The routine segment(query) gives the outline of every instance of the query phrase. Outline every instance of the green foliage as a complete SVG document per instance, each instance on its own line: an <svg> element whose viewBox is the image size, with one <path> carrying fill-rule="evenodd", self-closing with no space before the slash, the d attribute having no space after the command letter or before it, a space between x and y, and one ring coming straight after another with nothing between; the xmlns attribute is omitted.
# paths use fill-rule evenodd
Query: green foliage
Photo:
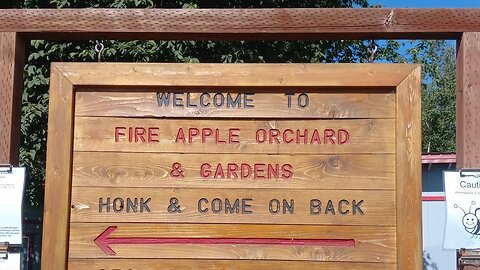
<svg viewBox="0 0 480 270"><path fill-rule="evenodd" d="M455 133L456 129L455 124L455 99L456 91L455 78L456 74L455 67L455 49L453 45L449 44L445 41L424 41L418 42L415 46L408 50L412 62L418 63L422 63L422 76L423 80L422 87L422 150L425 152L454 152L456 141Z"/></svg>

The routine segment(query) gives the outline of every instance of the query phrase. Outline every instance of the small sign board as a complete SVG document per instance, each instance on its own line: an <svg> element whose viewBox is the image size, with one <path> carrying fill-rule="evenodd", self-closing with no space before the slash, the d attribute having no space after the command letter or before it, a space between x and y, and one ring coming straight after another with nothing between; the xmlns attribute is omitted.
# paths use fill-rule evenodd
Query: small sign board
<svg viewBox="0 0 480 270"><path fill-rule="evenodd" d="M43 269L273 269L421 269L420 87L420 69L417 65L350 64L158 64L56 63L52 65L43 254Z"/></svg>
<svg viewBox="0 0 480 270"><path fill-rule="evenodd" d="M455 171L444 171L444 178L447 212L446 225L444 241L444 247L447 249L457 249L466 248L471 249L480 248L480 171L461 172Z"/></svg>
<svg viewBox="0 0 480 270"><path fill-rule="evenodd" d="M21 245L23 236L22 233L22 205L25 177L25 168L6 166L0 166L0 244L4 243L8 243L8 245Z"/></svg>

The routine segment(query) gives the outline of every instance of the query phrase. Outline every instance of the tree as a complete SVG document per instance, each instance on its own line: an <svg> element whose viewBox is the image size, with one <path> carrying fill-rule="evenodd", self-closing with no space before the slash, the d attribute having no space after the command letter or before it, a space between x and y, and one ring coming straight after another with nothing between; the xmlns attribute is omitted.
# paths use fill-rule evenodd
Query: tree
<svg viewBox="0 0 480 270"><path fill-rule="evenodd" d="M411 62L422 63L422 76L423 80L422 87L422 150L425 152L455 152L456 139L455 134L456 130L455 123L455 102L456 88L455 79L456 75L455 66L455 49L453 45L443 40L436 40L434 41L420 41L415 46L408 50Z"/></svg>

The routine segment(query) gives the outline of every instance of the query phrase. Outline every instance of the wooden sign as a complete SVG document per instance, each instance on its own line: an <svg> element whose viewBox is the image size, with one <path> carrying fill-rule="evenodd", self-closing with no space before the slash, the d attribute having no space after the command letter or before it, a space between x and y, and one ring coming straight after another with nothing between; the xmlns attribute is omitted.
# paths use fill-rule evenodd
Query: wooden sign
<svg viewBox="0 0 480 270"><path fill-rule="evenodd" d="M43 269L315 269L422 269L421 245L420 67L416 65L392 64L162 64L54 63L52 67L47 156L47 169L42 262Z"/></svg>

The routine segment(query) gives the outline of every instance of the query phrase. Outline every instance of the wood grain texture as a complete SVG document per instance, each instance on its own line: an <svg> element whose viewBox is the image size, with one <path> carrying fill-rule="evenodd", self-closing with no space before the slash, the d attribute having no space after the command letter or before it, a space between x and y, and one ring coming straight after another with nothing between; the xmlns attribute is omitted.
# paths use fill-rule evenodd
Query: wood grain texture
<svg viewBox="0 0 480 270"><path fill-rule="evenodd" d="M346 189L395 189L395 155L259 155L237 154L233 155L201 154L159 154L100 152L75 152L73 158L73 167L72 186L132 187L176 187L221 188L279 188ZM211 176L207 179L201 177L201 165L208 162L215 172L218 163L220 163L224 171L228 170L228 163L236 163L240 168L242 163L248 164L252 167L256 164L279 164L280 169L283 164L291 164L293 174L292 178L284 179L280 174L278 178L255 179L251 176L242 179L239 169L236 174L237 178L224 172L225 178L219 179ZM173 178L170 174L172 170L172 165L180 161L185 177L180 179Z"/></svg>
<svg viewBox="0 0 480 270"><path fill-rule="evenodd" d="M220 269L227 270L249 270L253 269L260 270L269 270L273 269L286 270L309 270L313 269L324 270L392 270L397 269L396 264L384 263L358 263L336 262L322 262L300 261L280 261L240 260L193 260L183 259L179 260L167 259L118 259L114 260L110 259L69 259L69 269L88 270L113 270L120 269L143 270L156 270L160 269L171 270L183 269L186 270L195 270L199 269L210 270L216 270Z"/></svg>
<svg viewBox="0 0 480 270"><path fill-rule="evenodd" d="M36 9L26 10L1 10L0 15L0 31L15 31L27 34L29 38L36 39L42 38L57 39L236 39L371 39L396 38L394 39L458 38L462 32L471 32L480 31L479 11L474 9L382 9L376 8L368 9L300 9L295 9L84 9L40 10ZM92 21L98 22L98 25L91 24Z"/></svg>
<svg viewBox="0 0 480 270"><path fill-rule="evenodd" d="M99 63L95 65L88 63L69 63L64 62L55 64L76 87L84 86L91 87L95 86L102 87L136 86L131 91L143 91L141 87L229 87L233 88L246 87L265 87L269 88L280 87L293 87L298 88L319 87L328 88L335 87L339 88L343 87L354 88L396 87L411 71L411 66L407 64L388 64L382 63L366 65L362 64L264 64L253 63L240 64L166 63L137 63L133 65L129 63Z"/></svg>
<svg viewBox="0 0 480 270"><path fill-rule="evenodd" d="M192 92L189 101L196 107L186 107L186 95L182 95L184 107L173 107L173 97L169 95L169 104L167 108L162 102L160 107L157 98L157 93L153 92L131 92L127 94L123 92L91 92L99 89L83 89L76 94L76 116L142 117L205 117L228 118L252 117L261 118L328 118L332 119L339 118L395 118L395 94L372 89L358 90L363 93L340 94L338 89L323 93L316 93L312 91L306 91L289 89L274 89L273 91L281 93L258 93L258 89L242 90L254 94L252 104L255 108L231 107L224 106L220 108L210 105L210 107L200 107L200 97L202 93L209 93L210 97L202 98L202 102L211 104L213 98L216 93L228 94L224 92ZM298 107L298 96L302 93L307 93L309 97L309 105L305 108ZM293 93L297 95L291 98L292 107L288 108L289 100L285 93ZM239 91L230 91L232 98L236 99ZM157 89L162 93L169 93L169 90ZM184 92L188 90L177 88L176 91ZM245 100L240 99L242 106Z"/></svg>
<svg viewBox="0 0 480 270"><path fill-rule="evenodd" d="M480 80L478 76L480 69L479 65L480 59L480 32L470 33L464 33L462 39L458 45L457 62L457 96L456 94L457 122L456 132L457 142L456 146L457 152L457 169L472 168L476 168L480 167L480 116L478 112L480 109Z"/></svg>
<svg viewBox="0 0 480 270"><path fill-rule="evenodd" d="M47 148L47 162L45 186L44 212L42 250L42 269L65 269L67 264L69 221L70 217L71 175L72 146L73 136L73 104L74 100L73 91L73 86L53 64L51 70L50 90L49 113Z"/></svg>
<svg viewBox="0 0 480 270"><path fill-rule="evenodd" d="M396 173L397 183L396 198L397 196L397 235L398 269L422 269L422 200L421 193L422 189L421 160L421 73L420 66L415 66L412 72L397 88L397 117L396 134L397 144L396 148L397 162L397 169Z"/></svg>
<svg viewBox="0 0 480 270"><path fill-rule="evenodd" d="M106 151L176 153L257 153L276 154L280 153L313 154L368 153L395 153L395 121L391 119L327 120L215 120L168 119L118 118L92 117L75 117L75 132L74 151ZM307 140L307 145L302 141L298 144L294 142L289 144L283 143L283 135L279 139L280 145L274 141L270 144L268 138L265 143L259 144L256 140L256 132L261 129L266 130L277 129L282 132L287 129L294 131L300 130L303 134L304 129L309 129L308 134L313 135L313 130L317 128L321 139L321 144L311 144L311 135ZM187 137L189 128L211 128L215 137L215 130L219 128L220 140L227 140L228 129L239 129L238 136L239 143L217 143L212 135L202 143L201 135L194 137L191 144L186 136L186 143L175 142L180 128ZM128 127L158 128L158 142L149 143L131 142L124 136L115 141L115 127L123 127L127 129L123 133L128 134ZM335 131L335 145L328 140L325 145L324 129L331 129ZM341 128L349 132L349 140L343 144L336 143L340 140L338 132ZM294 138L290 132L285 139L289 140Z"/></svg>
<svg viewBox="0 0 480 270"><path fill-rule="evenodd" d="M23 86L24 45L24 40L20 38L18 33L12 32L0 32L0 114L0 164L10 164L16 166L19 164L19 155L21 132L20 133L21 115L21 105Z"/></svg>
<svg viewBox="0 0 480 270"><path fill-rule="evenodd" d="M480 119L478 115L480 92L480 82L478 78L479 66L478 67L480 50L479 51L480 32L465 32L457 43L456 76L457 80L456 103L456 145L457 161L456 165L457 169L472 168L479 168L480 165L479 134L478 126ZM463 270L477 270L479 267L467 266Z"/></svg>
<svg viewBox="0 0 480 270"><path fill-rule="evenodd" d="M224 224L156 224L122 223L118 224L104 223L71 223L69 259L80 258L173 258L192 259L227 259L286 260L329 261L372 262L382 262L395 263L395 227L321 226L270 225ZM256 238L309 239L355 239L355 247L287 246L263 245L190 245L167 244L157 245L110 245L116 253L113 257L102 252L94 241L108 226L118 226L117 230L108 237L111 238L127 237L158 238L207 238L211 239L232 238L243 238L247 239Z"/></svg>
<svg viewBox="0 0 480 270"><path fill-rule="evenodd" d="M71 222L145 222L168 223L236 223L289 224L349 225L379 225L391 226L395 225L396 208L394 191L356 190L340 190L336 191L328 190L238 189L209 189L165 188L161 189L141 188L106 188L72 187L72 199ZM237 198L239 199L239 213L226 213L225 202L222 203L223 207L219 213L213 213L211 203L214 198L229 199L231 207ZM151 199L148 204L150 211L125 212L127 198L138 198ZM321 201L321 214L310 215L310 199L317 199ZM167 213L171 198L177 198L182 213ZM278 199L280 203L280 212L276 214L269 213L269 203L271 199ZM287 212L283 215L283 198L289 203L294 199L294 214ZM122 198L124 202L124 210L114 214L114 198ZM106 214L106 206L101 207L103 212L99 213L99 197L105 204L110 197L110 212ZM338 204L341 199L349 200L349 204L343 204L343 211L350 210L345 216L340 214ZM206 198L208 203L202 201L202 208L209 207L208 212L200 213L198 209L198 201L202 198ZM253 199L245 202L252 207L245 208L253 213L242 213L242 199ZM353 209L353 199L357 202L364 201L359 204L364 216L357 210L355 215ZM331 200L335 210L335 216L331 212L325 213L328 201ZM120 201L116 201L116 207L120 210ZM218 202L214 207L218 210Z"/></svg>

